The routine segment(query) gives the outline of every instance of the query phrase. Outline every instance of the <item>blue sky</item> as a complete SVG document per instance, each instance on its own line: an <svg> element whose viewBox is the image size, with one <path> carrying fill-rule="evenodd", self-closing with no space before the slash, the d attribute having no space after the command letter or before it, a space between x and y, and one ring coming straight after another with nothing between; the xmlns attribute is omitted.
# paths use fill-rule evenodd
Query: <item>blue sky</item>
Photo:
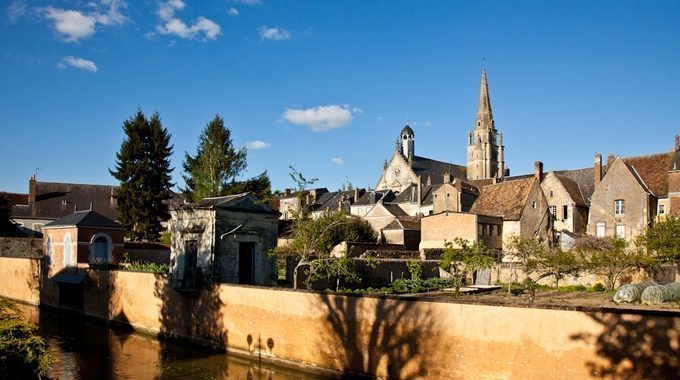
<svg viewBox="0 0 680 380"><path fill-rule="evenodd" d="M149 115L156 111L172 135L174 180L181 187L181 167L185 151L194 154L200 131L218 113L224 118L236 146L249 146L247 178L268 170L275 190L293 186L287 172L290 165L333 191L349 180L355 186L374 187L381 173L383 161L392 155L398 133L408 119L415 131L416 155L465 165L467 131L474 123L483 57L487 71L496 126L503 131L507 163L513 174L532 172L534 160L543 160L546 170L588 167L596 151L626 156L668 151L680 129L680 1L569 1L508 2L504 1L318 1L216 0L208 2L99 0L95 1L4 1L0 7L0 191L28 192L28 179L38 167L39 181L117 184L109 174L123 138L122 123L139 108Z"/></svg>

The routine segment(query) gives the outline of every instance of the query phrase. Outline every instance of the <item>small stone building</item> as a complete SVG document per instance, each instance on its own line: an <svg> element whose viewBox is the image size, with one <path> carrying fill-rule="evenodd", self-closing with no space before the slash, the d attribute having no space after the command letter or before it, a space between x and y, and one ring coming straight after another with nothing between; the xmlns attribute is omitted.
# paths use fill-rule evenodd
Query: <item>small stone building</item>
<svg viewBox="0 0 680 380"><path fill-rule="evenodd" d="M49 272L56 273L65 268L77 267L81 262L85 264L94 263L118 263L122 258L124 239L124 227L112 220L92 210L85 210L72 213L45 225L43 229L43 238L45 261L45 265Z"/></svg>
<svg viewBox="0 0 680 380"><path fill-rule="evenodd" d="M421 239L419 247L423 255L426 250L431 249L440 249L444 248L446 242L453 242L457 237L466 240L471 243L482 241L486 246L496 250L502 250L503 234L502 229L503 223L503 219L499 217L488 216L461 212L448 212L448 211L424 217L420 220L421 232Z"/></svg>
<svg viewBox="0 0 680 380"><path fill-rule="evenodd" d="M169 225L172 240L171 249L171 271L173 288L185 290L197 290L201 282L273 285L277 283L276 259L268 254L276 246L279 213L249 193L210 198L193 203L186 204L170 211L171 217Z"/></svg>

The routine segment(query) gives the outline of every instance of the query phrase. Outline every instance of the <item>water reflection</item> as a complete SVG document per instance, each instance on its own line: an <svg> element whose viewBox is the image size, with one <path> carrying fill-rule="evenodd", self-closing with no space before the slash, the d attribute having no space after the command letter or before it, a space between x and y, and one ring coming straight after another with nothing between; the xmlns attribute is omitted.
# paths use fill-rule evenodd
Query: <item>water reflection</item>
<svg viewBox="0 0 680 380"><path fill-rule="evenodd" d="M324 379L325 377L305 373L231 356L225 354L172 342L160 341L152 337L118 328L109 328L102 324L90 321L78 315L58 313L50 310L41 310L39 317L39 324L42 335L45 336L54 352L56 362L48 376L55 379L174 379L249 379L276 380L299 379Z"/></svg>

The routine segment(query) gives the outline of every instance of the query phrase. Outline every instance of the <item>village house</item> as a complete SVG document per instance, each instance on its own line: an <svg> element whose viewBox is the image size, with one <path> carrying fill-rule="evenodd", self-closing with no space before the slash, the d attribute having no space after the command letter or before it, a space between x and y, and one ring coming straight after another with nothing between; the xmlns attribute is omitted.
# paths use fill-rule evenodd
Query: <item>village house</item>
<svg viewBox="0 0 680 380"><path fill-rule="evenodd" d="M522 238L536 238L547 243L552 239L551 219L547 202L540 185L542 174L538 169L543 167L537 164L534 176L529 178L507 179L502 182L483 187L480 195L471 208L470 213L489 216L501 217L503 221L501 230L502 234L502 251L508 251L511 238L515 236Z"/></svg>
<svg viewBox="0 0 680 380"><path fill-rule="evenodd" d="M293 192L289 189L285 189L284 194L279 197L279 205L280 219L285 220L293 219L294 214L302 208L306 208L310 211L321 205L320 201L321 195L328 193L328 188L313 188L315 189L310 189L300 192Z"/></svg>
<svg viewBox="0 0 680 380"><path fill-rule="evenodd" d="M598 166L596 157L595 177L596 187L591 199L588 228L588 233L597 237L614 236L634 242L635 237L643 233L646 228L656 221L658 215L665 215L669 208L669 179L674 173L668 169L673 167L673 162L676 152L671 152L624 158L609 155L605 170Z"/></svg>
<svg viewBox="0 0 680 380"><path fill-rule="evenodd" d="M458 212L444 211L439 213L423 217L420 221L421 229L421 240L419 246L421 253L421 257L426 258L426 251L432 249L441 249L445 247L446 242L450 242L455 245L454 240L458 238L465 240L472 244L473 243L483 242L486 246L499 251L503 249L503 218L499 216L489 216L465 212Z"/></svg>
<svg viewBox="0 0 680 380"><path fill-rule="evenodd" d="M193 291L199 288L202 282L251 284L262 285L275 285L277 281L276 259L268 254L277 245L277 232L279 213L249 193L209 198L182 205L170 211L171 216L169 227L172 242L171 249L171 260L172 286L180 290Z"/></svg>
<svg viewBox="0 0 680 380"><path fill-rule="evenodd" d="M672 153L672 157L669 164L668 173L668 205L667 209L659 209L659 215L663 215L665 214L673 216L680 216L680 136L676 135L675 137L674 152Z"/></svg>

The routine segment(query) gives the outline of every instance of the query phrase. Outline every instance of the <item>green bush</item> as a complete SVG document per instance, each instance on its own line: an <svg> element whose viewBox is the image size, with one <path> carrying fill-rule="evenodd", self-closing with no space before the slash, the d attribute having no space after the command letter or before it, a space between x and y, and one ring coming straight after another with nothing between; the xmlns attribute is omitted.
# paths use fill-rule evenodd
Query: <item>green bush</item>
<svg viewBox="0 0 680 380"><path fill-rule="evenodd" d="M124 270L131 271L149 272L156 273L169 273L169 266L166 264L159 264L147 262L134 262L129 265L123 268Z"/></svg>
<svg viewBox="0 0 680 380"><path fill-rule="evenodd" d="M606 287L601 283L597 283L590 289L594 292L602 292L606 290Z"/></svg>
<svg viewBox="0 0 680 380"><path fill-rule="evenodd" d="M37 332L34 326L22 320L14 305L4 298L0 298L0 378L38 378L45 374L51 365L53 360L45 341Z"/></svg>

